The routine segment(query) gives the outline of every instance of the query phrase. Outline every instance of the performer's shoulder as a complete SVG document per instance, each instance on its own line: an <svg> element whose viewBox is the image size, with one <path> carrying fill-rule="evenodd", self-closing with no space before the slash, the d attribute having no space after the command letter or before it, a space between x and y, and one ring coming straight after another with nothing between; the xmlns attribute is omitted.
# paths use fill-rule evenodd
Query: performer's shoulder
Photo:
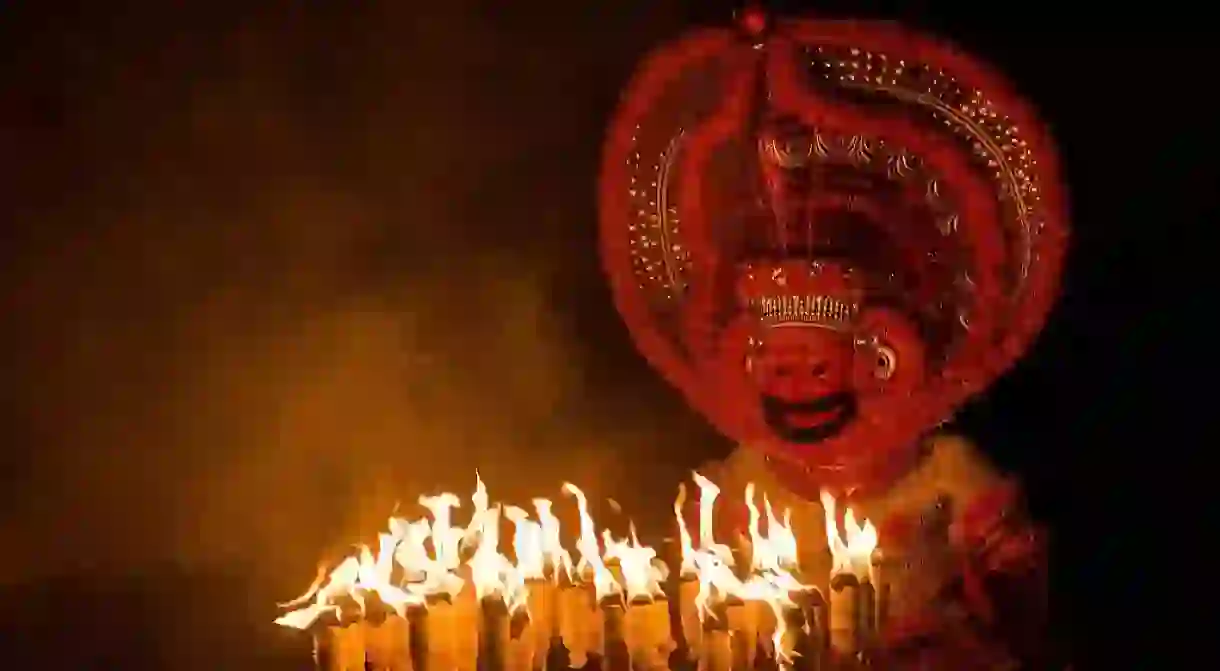
<svg viewBox="0 0 1220 671"><path fill-rule="evenodd" d="M937 432L924 437L920 442L915 473L921 473L926 476L963 470L979 468L990 469L988 461L973 441L966 437L958 434Z"/></svg>
<svg viewBox="0 0 1220 671"><path fill-rule="evenodd" d="M972 494L999 483L1004 479L994 465L972 440L959 434L939 433L928 437L926 444L928 461L941 488L948 490L955 497L969 498Z"/></svg>
<svg viewBox="0 0 1220 671"><path fill-rule="evenodd" d="M961 463L986 462L985 458L976 444L969 438L961 434L944 432L931 434L925 440L925 450L929 457L939 463Z"/></svg>

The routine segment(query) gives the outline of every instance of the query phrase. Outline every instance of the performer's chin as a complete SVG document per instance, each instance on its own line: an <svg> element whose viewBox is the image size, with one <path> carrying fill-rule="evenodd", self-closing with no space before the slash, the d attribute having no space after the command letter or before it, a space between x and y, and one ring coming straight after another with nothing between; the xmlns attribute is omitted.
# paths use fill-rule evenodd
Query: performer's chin
<svg viewBox="0 0 1220 671"><path fill-rule="evenodd" d="M767 425L775 435L786 442L802 445L813 445L840 435L857 416L857 402L855 394L850 392L839 392L808 401L789 401L764 394L761 399L764 419Z"/></svg>

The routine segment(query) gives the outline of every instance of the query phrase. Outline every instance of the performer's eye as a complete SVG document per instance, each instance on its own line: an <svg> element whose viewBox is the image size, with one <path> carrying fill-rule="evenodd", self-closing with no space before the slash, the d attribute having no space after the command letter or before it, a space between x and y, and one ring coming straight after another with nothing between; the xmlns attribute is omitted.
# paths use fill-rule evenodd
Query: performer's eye
<svg viewBox="0 0 1220 671"><path fill-rule="evenodd" d="M877 354L875 375L878 379L887 380L892 377L896 369L897 364L895 352L890 347L880 346L876 350Z"/></svg>

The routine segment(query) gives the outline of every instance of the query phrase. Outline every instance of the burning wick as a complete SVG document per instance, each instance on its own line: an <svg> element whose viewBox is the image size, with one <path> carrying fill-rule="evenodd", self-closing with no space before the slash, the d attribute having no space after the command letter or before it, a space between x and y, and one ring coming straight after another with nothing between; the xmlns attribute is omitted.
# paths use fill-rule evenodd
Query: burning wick
<svg viewBox="0 0 1220 671"><path fill-rule="evenodd" d="M394 551L406 529L392 526L392 532L379 534L379 550L376 555L366 546L358 546L358 557L349 557L327 575L320 569L318 578L304 595L281 606L292 610L276 620L278 624L313 632L315 666L326 671L345 671L364 667L367 654L376 662L388 661L392 656L405 657L408 645L405 638L410 635L403 626L409 608L423 605L423 598L403 590L391 582ZM378 619L381 626L366 629L363 619ZM397 618L386 618L385 607L392 609ZM400 632L403 638L396 638L388 632ZM374 603L382 607L375 610L371 608ZM394 668L387 663L383 668Z"/></svg>
<svg viewBox="0 0 1220 671"><path fill-rule="evenodd" d="M682 515L686 488L681 487L674 507L682 551L683 629L691 655L699 659L701 668L715 670L752 665L758 637L767 632L767 647L774 651L776 659L782 669L791 668L795 658L796 641L802 631L794 631L789 627L796 606L791 594L812 590L799 581L795 536L791 532L789 514L776 515L768 499L764 498L767 533L762 533L762 513L756 508L754 484L746 485L745 497L750 513L749 537L750 553L748 570L742 578L734 570L734 560L730 549L715 539L713 522L714 506L721 489L696 472L693 477L700 489L698 547L693 542ZM693 613L685 610L688 597L694 608ZM731 641L727 630L739 633ZM688 594L697 589L692 598Z"/></svg>
<svg viewBox="0 0 1220 671"><path fill-rule="evenodd" d="M821 500L825 516L828 545L832 558L829 600L830 604L829 623L831 649L837 654L849 658L858 657L874 630L873 614L876 610L873 568L873 556L878 544L878 535L874 526L867 519L862 526L857 521L850 506L844 513L843 535L838 531L836 499L826 491L821 491Z"/></svg>
<svg viewBox="0 0 1220 671"><path fill-rule="evenodd" d="M493 504L478 474L467 525L454 524L454 511L463 507L460 497L447 493L417 499L427 513L414 521L392 516L375 549L358 545L355 553L327 572L323 567L305 594L285 604L278 624L314 633L317 667L325 671L352 671L369 665L377 671L526 671L555 667L551 653L567 648L569 666L583 666L588 653L601 653L603 669L665 669L675 644L670 635L669 608L663 587L670 573L653 548L643 544L630 523L625 538L595 526L584 491L569 483L562 490L575 501L580 520L576 543L576 562L563 546L561 530L550 499L533 499L533 516L524 508ZM801 583L794 536L787 511L777 515L765 495L759 509L752 484L744 491L751 522L739 558L714 536L713 515L720 488L700 474L693 475L700 490L695 538L681 516L687 488L681 486L674 507L680 537L679 604L686 649L704 670L718 671L753 666L756 642L772 649L781 670L791 670L798 642L809 631L794 597L798 592L811 596L816 590ZM500 551L501 522L512 522L512 558ZM849 515L848 548L855 548L854 518Z"/></svg>
<svg viewBox="0 0 1220 671"><path fill-rule="evenodd" d="M607 611L606 631L607 657L613 653L608 647L620 639L627 654L629 667L633 669L667 669L669 654L674 646L670 633L669 608L662 586L668 575L668 568L657 559L655 548L643 546L638 539L634 524L630 524L629 539L615 539L608 529L603 531L603 541L606 560L615 564L621 575L626 598ZM621 622L616 622L612 616L621 616Z"/></svg>

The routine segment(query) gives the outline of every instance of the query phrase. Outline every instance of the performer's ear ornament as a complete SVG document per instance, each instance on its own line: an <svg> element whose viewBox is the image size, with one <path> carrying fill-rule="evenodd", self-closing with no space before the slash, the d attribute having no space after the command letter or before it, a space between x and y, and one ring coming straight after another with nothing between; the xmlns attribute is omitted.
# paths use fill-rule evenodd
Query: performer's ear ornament
<svg viewBox="0 0 1220 671"><path fill-rule="evenodd" d="M880 380L888 380L895 374L898 364L896 353L891 348L884 346L879 346L876 348L875 369L874 375Z"/></svg>

